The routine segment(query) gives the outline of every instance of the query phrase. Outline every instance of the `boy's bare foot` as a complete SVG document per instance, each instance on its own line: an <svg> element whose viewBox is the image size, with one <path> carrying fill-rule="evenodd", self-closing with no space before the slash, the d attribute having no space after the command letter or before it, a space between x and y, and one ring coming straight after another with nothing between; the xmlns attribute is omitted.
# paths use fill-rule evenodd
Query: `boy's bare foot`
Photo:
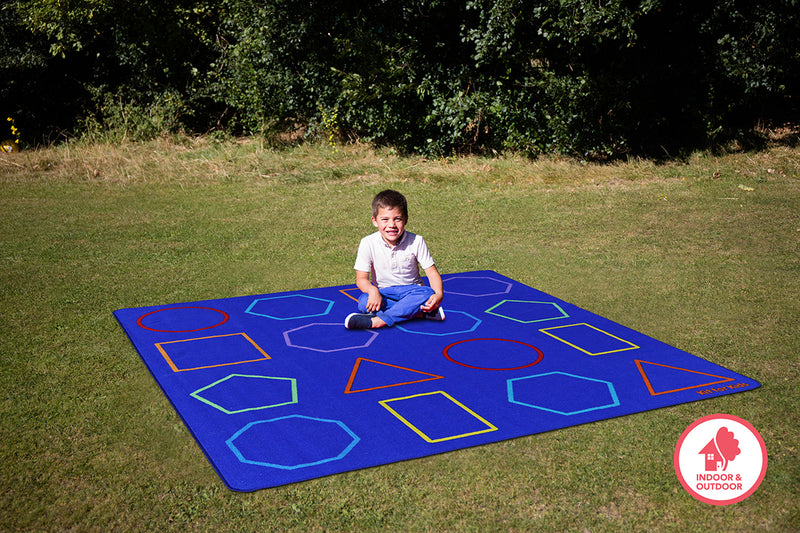
<svg viewBox="0 0 800 533"><path fill-rule="evenodd" d="M371 328L378 328L383 327L387 325L385 321L376 316L373 316L371 320Z"/></svg>

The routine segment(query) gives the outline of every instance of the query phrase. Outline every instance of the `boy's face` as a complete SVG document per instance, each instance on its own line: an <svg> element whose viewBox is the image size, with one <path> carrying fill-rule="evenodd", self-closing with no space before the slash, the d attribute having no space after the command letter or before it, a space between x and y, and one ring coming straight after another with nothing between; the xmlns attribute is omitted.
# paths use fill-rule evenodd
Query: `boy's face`
<svg viewBox="0 0 800 533"><path fill-rule="evenodd" d="M404 227L407 221L407 217L404 217L399 207L389 208L383 208L379 208L376 216L372 217L372 222L378 229L383 239L389 244L393 246L399 242L403 235L404 231Z"/></svg>

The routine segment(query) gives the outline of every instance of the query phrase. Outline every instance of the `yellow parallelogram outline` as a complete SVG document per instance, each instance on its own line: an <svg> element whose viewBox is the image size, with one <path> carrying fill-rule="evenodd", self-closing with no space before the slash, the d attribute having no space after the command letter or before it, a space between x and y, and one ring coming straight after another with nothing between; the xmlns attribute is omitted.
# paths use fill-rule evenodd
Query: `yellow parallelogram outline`
<svg viewBox="0 0 800 533"><path fill-rule="evenodd" d="M587 323L578 323L541 329L539 331L548 335L591 356L601 355L636 349L639 349L640 347L630 342L598 328ZM601 352L591 352L556 335L550 332L550 330L565 328L575 327L577 326L585 326L595 330L628 345L628 347Z"/></svg>
<svg viewBox="0 0 800 533"><path fill-rule="evenodd" d="M489 432L496 431L498 428L470 409L455 399L444 391L435 391L431 392L384 400L378 402L396 417L426 441L430 443L435 443ZM487 426L487 428L483 430L449 436L436 439L431 438L412 423L387 404L391 402L400 401L423 396L435 395L436 394L442 395L452 402Z"/></svg>

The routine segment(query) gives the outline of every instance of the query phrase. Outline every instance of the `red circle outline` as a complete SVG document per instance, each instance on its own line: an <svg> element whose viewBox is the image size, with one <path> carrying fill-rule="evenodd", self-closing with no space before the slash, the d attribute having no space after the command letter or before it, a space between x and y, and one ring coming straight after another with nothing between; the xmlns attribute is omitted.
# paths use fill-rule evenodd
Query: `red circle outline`
<svg viewBox="0 0 800 533"><path fill-rule="evenodd" d="M136 322L138 326L150 331L170 333L181 333L194 332L213 328L223 324L229 320L229 315L225 312L221 310L209 307L195 306L185 306L183 307L174 307L155 310L145 314L138 318ZM224 317L221 322L213 325L195 329L185 330L167 330L151 328L143 325L142 320L148 316L162 311L175 310L177 309L202 309L209 310L221 313Z"/></svg>
<svg viewBox="0 0 800 533"><path fill-rule="evenodd" d="M718 413L705 416L696 420L688 427L684 431L681 435L676 445L673 457L674 468L679 481L686 491L693 497L698 500L708 504L721 506L737 503L745 499L754 493L763 481L767 469L768 457L765 443L762 437L752 424L745 420L733 415ZM758 442L760 446L762 454L762 466L757 480L748 491L736 497L729 500L714 500L703 496L696 492L686 481L680 468L680 453L683 443L686 438L694 428L707 421L718 419L724 419L736 422L746 427L751 432Z"/></svg>
<svg viewBox="0 0 800 533"><path fill-rule="evenodd" d="M443 353L445 358L454 363L469 368L481 370L504 371L521 369L536 365L543 359L543 352L534 346L520 341L508 339L496 338L475 338L458 341L449 345L444 348ZM466 364L454 359L449 355L449 351L452 347L462 343L482 340L495 341L512 342L526 346L535 350L538 354L537 359L531 363L517 367L507 368L502 368L480 367Z"/></svg>

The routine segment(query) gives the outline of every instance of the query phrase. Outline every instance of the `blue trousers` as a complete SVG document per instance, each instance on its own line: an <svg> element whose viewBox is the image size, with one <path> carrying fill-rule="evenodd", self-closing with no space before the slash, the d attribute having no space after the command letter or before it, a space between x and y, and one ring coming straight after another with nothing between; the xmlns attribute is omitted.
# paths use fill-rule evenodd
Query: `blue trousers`
<svg viewBox="0 0 800 533"><path fill-rule="evenodd" d="M379 289L382 299L381 309L376 314L389 326L393 326L395 323L411 319L420 311L420 307L435 293L429 286L411 285L403 285L401 286L393 286ZM366 292L359 297L358 306L360 313L368 313L366 308L369 296Z"/></svg>

